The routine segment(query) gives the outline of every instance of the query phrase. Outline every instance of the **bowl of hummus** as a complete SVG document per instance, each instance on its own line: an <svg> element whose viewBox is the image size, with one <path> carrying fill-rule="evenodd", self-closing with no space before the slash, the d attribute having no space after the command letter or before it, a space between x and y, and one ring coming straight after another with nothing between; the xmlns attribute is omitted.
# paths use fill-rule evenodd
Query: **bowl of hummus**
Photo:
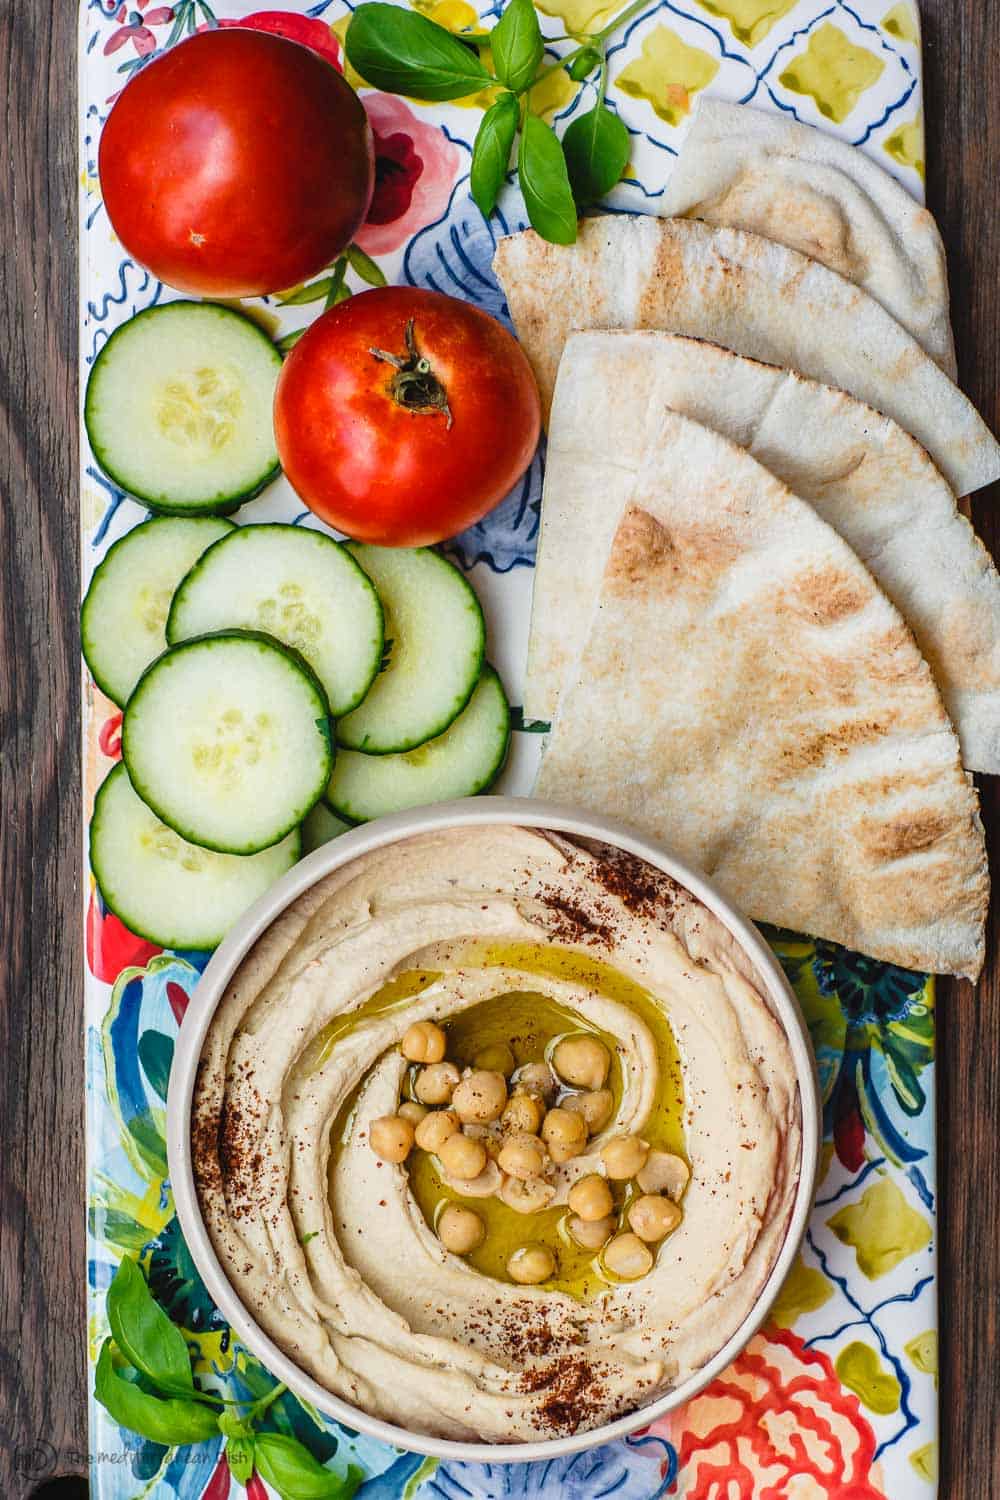
<svg viewBox="0 0 1000 1500"><path fill-rule="evenodd" d="M304 860L251 909L209 961L180 1034L167 1103L170 1175L183 1234L208 1290L241 1339L277 1376L323 1413L398 1446L429 1454L495 1462L570 1453L633 1430L689 1399L727 1365L763 1322L800 1245L814 1191L821 1122L813 1056L795 998L763 938L697 871L618 825L533 800L481 798L401 814L348 832Z"/></svg>

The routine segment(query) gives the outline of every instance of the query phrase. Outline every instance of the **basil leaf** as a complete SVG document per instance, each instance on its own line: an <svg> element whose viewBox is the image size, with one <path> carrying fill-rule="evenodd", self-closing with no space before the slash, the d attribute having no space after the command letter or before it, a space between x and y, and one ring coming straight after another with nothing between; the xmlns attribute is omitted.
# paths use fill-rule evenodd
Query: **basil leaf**
<svg viewBox="0 0 1000 1500"><path fill-rule="evenodd" d="M544 45L537 15L532 0L509 0L500 19L490 35L490 46L493 63L498 79L515 93L523 91L532 82L544 52Z"/></svg>
<svg viewBox="0 0 1000 1500"><path fill-rule="evenodd" d="M345 251L346 258L357 275L368 284L377 287L381 287L387 284L386 276L376 262L355 244L350 244Z"/></svg>
<svg viewBox="0 0 1000 1500"><path fill-rule="evenodd" d="M254 1473L255 1457L255 1441L249 1437L235 1437L228 1440L225 1447L225 1453L230 1473L236 1482L245 1486Z"/></svg>
<svg viewBox="0 0 1000 1500"><path fill-rule="evenodd" d="M118 1347L129 1363L159 1386L178 1394L193 1389L193 1377L186 1342L182 1334L155 1300L150 1292L145 1277L136 1262L127 1256L119 1265L107 1293L107 1312L112 1334Z"/></svg>
<svg viewBox="0 0 1000 1500"><path fill-rule="evenodd" d="M306 328L291 331L277 341L276 346L279 351L282 355L287 355L298 341L301 339L307 330Z"/></svg>
<svg viewBox="0 0 1000 1500"><path fill-rule="evenodd" d="M173 1398L164 1400L147 1393L134 1384L118 1375L112 1363L112 1339L106 1339L98 1359L95 1381L95 1396L118 1424L164 1446L174 1446L198 1443L217 1436L219 1431L216 1414L208 1407L192 1400Z"/></svg>
<svg viewBox="0 0 1000 1500"><path fill-rule="evenodd" d="M630 151L630 139L628 131L618 115L602 104L574 120L563 135L563 148L574 197L578 205L585 205L603 197L619 180L627 164Z"/></svg>
<svg viewBox="0 0 1000 1500"><path fill-rule="evenodd" d="M522 125L518 163L520 184L529 220L533 228L546 240L560 244L572 244L577 238L577 213L567 173L566 161L560 143L553 130L538 117L528 113Z"/></svg>
<svg viewBox="0 0 1000 1500"><path fill-rule="evenodd" d="M506 175L519 118L518 100L513 93L504 93L483 116L474 143L471 165L470 184L472 197L485 218L489 218Z"/></svg>
<svg viewBox="0 0 1000 1500"><path fill-rule="evenodd" d="M356 7L345 37L345 50L351 66L371 86L391 93L404 94L428 101L446 101L478 92L491 80L478 55L447 30L421 14L379 0Z"/></svg>
<svg viewBox="0 0 1000 1500"><path fill-rule="evenodd" d="M276 1489L283 1500L349 1500L365 1475L352 1465L345 1475L338 1475L320 1465L305 1446L296 1439L285 1435L267 1432L258 1434L255 1441L255 1464L260 1477Z"/></svg>

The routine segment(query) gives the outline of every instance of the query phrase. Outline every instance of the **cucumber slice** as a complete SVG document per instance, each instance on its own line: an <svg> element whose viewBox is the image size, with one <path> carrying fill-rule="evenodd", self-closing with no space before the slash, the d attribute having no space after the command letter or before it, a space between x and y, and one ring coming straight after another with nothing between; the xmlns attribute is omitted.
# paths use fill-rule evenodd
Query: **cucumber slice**
<svg viewBox="0 0 1000 1500"><path fill-rule="evenodd" d="M441 734L466 706L480 677L485 647L485 622L479 601L464 575L452 563L429 549L394 549L353 542L345 544L378 589L385 617L386 666L376 679L360 707L337 723L337 739L343 746L372 755L408 751Z"/></svg>
<svg viewBox="0 0 1000 1500"><path fill-rule="evenodd" d="M143 523L114 543L93 574L81 611L82 649L89 669L100 690L122 708L145 668L166 649L165 623L176 586L206 549L234 529L233 523L220 517L155 517Z"/></svg>
<svg viewBox="0 0 1000 1500"><path fill-rule="evenodd" d="M233 511L275 478L279 467L272 420L274 390L282 362L279 351L261 327L233 309L212 303L175 302L146 309L118 328L103 346L94 363L86 390L84 417L90 443L99 465L120 487L155 510L175 514Z"/></svg>
<svg viewBox="0 0 1000 1500"><path fill-rule="evenodd" d="M320 801L312 809L301 826L302 846L303 855L313 852L346 831L352 826L334 814L324 801Z"/></svg>
<svg viewBox="0 0 1000 1500"><path fill-rule="evenodd" d="M344 546L322 533L297 526L276 523L245 526L208 550L179 586L167 619L166 634L170 644L215 630L239 626L264 631L297 650L311 666L325 690L335 718L359 705L378 671L383 651L383 610L370 579Z"/></svg>
<svg viewBox="0 0 1000 1500"><path fill-rule="evenodd" d="M189 842L225 853L248 855L277 843L301 822L323 792L332 771L333 756L327 703L321 686L298 655L266 635L240 630L200 637L171 648L147 669L126 705L122 726L122 754L134 789L159 818Z"/></svg>
<svg viewBox="0 0 1000 1500"><path fill-rule="evenodd" d="M111 770L97 793L90 829L90 864L105 904L134 934L167 948L204 949L216 947L239 916L297 861L301 849L298 829L264 852L246 857L220 854L187 843L157 818L133 790L123 763Z"/></svg>
<svg viewBox="0 0 1000 1500"><path fill-rule="evenodd" d="M486 790L498 775L506 755L510 736L509 706L501 683L494 669L487 664L466 708L443 734L404 754L376 756L341 750L325 795L328 804L340 817L359 822L420 805L472 795Z"/></svg>

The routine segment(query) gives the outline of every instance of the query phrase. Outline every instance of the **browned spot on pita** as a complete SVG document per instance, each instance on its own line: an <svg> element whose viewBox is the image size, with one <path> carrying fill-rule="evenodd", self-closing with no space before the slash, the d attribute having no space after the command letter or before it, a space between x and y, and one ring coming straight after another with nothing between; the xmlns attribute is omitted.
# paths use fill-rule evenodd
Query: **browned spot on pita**
<svg viewBox="0 0 1000 1500"><path fill-rule="evenodd" d="M633 583L652 574L669 561L673 548L669 534L659 521L648 512L631 504L624 513L613 542L607 569L607 580Z"/></svg>
<svg viewBox="0 0 1000 1500"><path fill-rule="evenodd" d="M815 619L816 623L827 625L839 623L867 606L872 596L872 589L860 581L845 574L831 566L803 574L791 587L791 593L796 604Z"/></svg>
<svg viewBox="0 0 1000 1500"><path fill-rule="evenodd" d="M862 746L880 741L887 731L887 718L883 717L842 722L833 728L803 738L797 742L790 742L780 751L782 763L781 773L776 780L783 780L789 775L819 768L834 758L845 756Z"/></svg>
<svg viewBox="0 0 1000 1500"><path fill-rule="evenodd" d="M870 854L878 860L891 861L928 850L950 834L954 821L930 808L916 812L901 814L878 825L869 826L865 831L865 843Z"/></svg>
<svg viewBox="0 0 1000 1500"><path fill-rule="evenodd" d="M634 321L636 327L657 329L669 325L670 309L687 281L681 249L676 235L662 233L657 241L651 272L639 297Z"/></svg>

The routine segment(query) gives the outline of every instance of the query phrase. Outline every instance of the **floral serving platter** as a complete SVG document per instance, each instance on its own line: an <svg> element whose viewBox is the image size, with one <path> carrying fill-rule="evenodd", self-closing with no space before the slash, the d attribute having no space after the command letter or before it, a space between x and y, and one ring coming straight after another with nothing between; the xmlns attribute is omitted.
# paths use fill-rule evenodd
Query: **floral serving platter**
<svg viewBox="0 0 1000 1500"><path fill-rule="evenodd" d="M936 1492L936 1348L933 980L791 934L767 934L801 1000L815 1045L826 1109L822 1182L805 1245L768 1324L729 1370L687 1406L635 1436L556 1462L488 1466L421 1459L340 1428L286 1393L271 1405L264 1425L299 1438L321 1463L363 1470L362 1500L491 1500L501 1496L713 1500L919 1500ZM654 0L613 39L608 100L629 127L633 153L611 208L654 213L699 91L789 113L858 145L922 199L923 155L919 19L910 0ZM207 954L164 952L130 934L102 904L90 874L85 884L90 1346L94 1360L107 1329L104 1294L120 1259L137 1257L159 1302L183 1329L201 1371L226 1395L266 1396L276 1381L236 1340L207 1296L180 1234L165 1171L164 1106L174 1041ZM341 45L351 9L343 0L287 0L260 12L245 0L82 0L80 15L81 385L103 341L131 314L175 295L125 255L109 228L96 175L97 142L110 102L134 71L200 27L242 23L280 30L322 51L356 86ZM489 224L468 196L471 146L485 98L432 106L361 88L377 140L378 176L372 212L357 241L388 278L464 296L504 319L507 311L489 267L496 238L526 222L516 189L509 183ZM543 461L541 457L500 508L448 546L485 601L494 660L516 705L522 681ZM216 1439L185 1448L165 1448L120 1428L91 1401L91 1492L97 1500L225 1500L240 1493ZM145 511L102 476L83 436L81 454L83 585L113 541L144 519ZM120 712L85 680L86 811L101 780L119 757ZM286 343L322 309L328 289L322 276L289 296L256 300L246 309ZM537 0L548 36L602 25L622 7L605 0ZM497 790L530 792L541 731L515 708L512 753ZM556 70L533 92L533 106L560 129L587 103L589 91ZM236 518L317 524L281 479ZM493 22L498 5L477 12L467 0L412 0L415 7L453 29ZM272 1494L257 1475L246 1488L252 1500Z"/></svg>

